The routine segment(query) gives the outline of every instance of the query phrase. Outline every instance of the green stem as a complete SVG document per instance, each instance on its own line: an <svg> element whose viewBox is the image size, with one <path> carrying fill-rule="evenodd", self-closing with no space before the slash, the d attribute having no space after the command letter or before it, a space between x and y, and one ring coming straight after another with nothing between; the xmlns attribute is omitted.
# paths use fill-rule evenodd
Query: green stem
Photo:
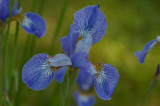
<svg viewBox="0 0 160 106"><path fill-rule="evenodd" d="M4 40L2 39L4 39L3 34L4 36L4 30L5 30L3 26L0 25L0 52L1 50L2 49L4 44Z"/></svg>
<svg viewBox="0 0 160 106"><path fill-rule="evenodd" d="M66 105L67 98L69 93L72 89L74 84L75 84L77 76L79 71L77 69L75 72L75 69L73 67L67 71L63 82L61 94L62 94L62 99L61 97L62 102L62 106ZM71 73L68 72L69 70L70 72Z"/></svg>
<svg viewBox="0 0 160 106"><path fill-rule="evenodd" d="M11 78L11 75L14 70L15 63L17 50L18 39L19 31L19 24L17 21L16 30L15 37L13 47L13 52L11 57L12 57L11 61L10 72L9 78ZM11 95L12 91L13 83L10 83L10 86L9 95ZM10 81L11 81L11 80L10 79ZM9 97L10 97L11 96L9 96Z"/></svg>
<svg viewBox="0 0 160 106"><path fill-rule="evenodd" d="M144 106L147 106L147 101L148 103L149 96L151 92L155 87L157 84L160 74L160 64L158 64L157 70L155 74L155 76L150 84L150 85L147 92L145 97L144 100Z"/></svg>
<svg viewBox="0 0 160 106"><path fill-rule="evenodd" d="M144 100L144 106L147 106L148 101L149 97L149 96L151 92L155 87L158 81L156 78L154 78L149 87Z"/></svg>
<svg viewBox="0 0 160 106"><path fill-rule="evenodd" d="M50 46L49 53L53 54L54 51L52 50L54 50L53 47L57 38L59 34L59 32L63 22L65 14L66 13L69 2L69 0L65 0L64 5L63 3L63 8L62 8L58 22L55 30L53 34L53 36Z"/></svg>
<svg viewBox="0 0 160 106"><path fill-rule="evenodd" d="M11 97L13 85L13 77L11 77L12 75L11 74L13 73L15 64L17 49L18 40L19 32L19 24L17 21L16 28L15 35L13 47L13 52L11 58L12 56L11 63L9 71L10 69L10 76L9 74L10 81L10 85L9 94L10 99ZM21 6L21 0L18 0L18 10Z"/></svg>
<svg viewBox="0 0 160 106"><path fill-rule="evenodd" d="M20 67L19 70L20 70L19 73L18 86L18 93L17 91L16 96L14 106L19 106L20 96L20 95L22 91L22 80L20 76L22 75L22 69L23 65L26 60L26 56L27 58L26 54L27 55L29 50L28 43L30 41L30 37L28 36L26 41L25 42L24 47L23 54Z"/></svg>
<svg viewBox="0 0 160 106"><path fill-rule="evenodd" d="M11 20L12 12L14 4L14 1L10 0L9 7L10 13L8 26L7 31L4 36L4 53L3 64L4 62L3 67L3 77L2 75L3 79L2 78L3 81L3 88L5 93L8 93L8 68L7 70L8 61L7 63L8 57L8 47L9 35Z"/></svg>
<svg viewBox="0 0 160 106"><path fill-rule="evenodd" d="M69 76L69 72L67 70L67 77L66 75L67 79L67 83L66 92L64 94L64 100L63 98L62 102L63 100L62 105L63 106L65 105L65 101L66 101L69 90L69 81L70 83L69 79L70 80Z"/></svg>

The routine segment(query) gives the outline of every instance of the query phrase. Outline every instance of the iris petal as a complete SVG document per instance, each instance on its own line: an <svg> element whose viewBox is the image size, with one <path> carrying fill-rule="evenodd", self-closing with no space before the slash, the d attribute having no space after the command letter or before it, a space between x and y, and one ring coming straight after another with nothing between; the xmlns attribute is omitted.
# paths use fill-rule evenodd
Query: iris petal
<svg viewBox="0 0 160 106"><path fill-rule="evenodd" d="M51 70L51 66L49 64L49 60L48 62L49 56L46 54L38 54L36 55L29 60L24 66L22 72L22 79L25 84L27 84L28 87L34 90L40 90L44 89L49 85L52 80L54 76L54 72L52 71Z"/></svg>
<svg viewBox="0 0 160 106"><path fill-rule="evenodd" d="M78 11L74 14L74 20L73 24L72 24L75 30L79 32L82 37L85 38L87 36L92 36L93 38L92 44L95 44L101 40L104 35L106 31L107 25L106 19L103 13L100 11L99 6L99 5L95 6L88 6Z"/></svg>
<svg viewBox="0 0 160 106"><path fill-rule="evenodd" d="M76 47L75 52L84 52L88 53L91 48L92 44L92 37L91 36L87 36L79 41L78 42Z"/></svg>
<svg viewBox="0 0 160 106"><path fill-rule="evenodd" d="M55 56L49 59L50 65L56 67L70 65L72 65L70 57L66 56L68 55L60 54L56 54Z"/></svg>
<svg viewBox="0 0 160 106"><path fill-rule="evenodd" d="M2 20L2 22L5 22L6 20L9 16L9 0L1 0L0 3L0 20ZM13 16L20 13L21 11L21 9L17 9L18 4L19 3L15 2L14 7L12 14L12 16Z"/></svg>
<svg viewBox="0 0 160 106"><path fill-rule="evenodd" d="M87 62L87 59L83 59L85 60L76 60L79 61L83 61L83 65L82 63L79 67L80 68L79 71L76 81L81 89L83 90L87 90L86 91L91 89L91 88L93 85L93 83L95 79L94 80L94 75L92 75L88 72L89 68L90 70L91 64L88 60Z"/></svg>
<svg viewBox="0 0 160 106"><path fill-rule="evenodd" d="M13 8L12 16L17 15L15 14L20 14L22 9L23 8L18 9L18 2L15 2L14 9Z"/></svg>
<svg viewBox="0 0 160 106"><path fill-rule="evenodd" d="M60 69L55 72L55 74L54 78L57 82L62 83L66 72L68 67L66 65L65 67L61 67Z"/></svg>
<svg viewBox="0 0 160 106"><path fill-rule="evenodd" d="M144 63L145 58L147 54L149 51L150 50L152 49L157 42L157 40L152 40L150 41L146 44L141 52L137 51L134 53L140 63Z"/></svg>
<svg viewBox="0 0 160 106"><path fill-rule="evenodd" d="M67 55L71 57L73 54L75 50L76 45L78 40L79 34L78 32L74 31L73 26L70 26L70 28L69 35L65 37L62 37L60 41L61 42L61 46Z"/></svg>
<svg viewBox="0 0 160 106"><path fill-rule="evenodd" d="M78 83L78 85L81 89L86 91L91 89L93 85L94 81L94 77L90 75L87 71L81 68L80 69L80 70L78 74L76 82Z"/></svg>
<svg viewBox="0 0 160 106"><path fill-rule="evenodd" d="M95 98L91 95L83 95L78 92L75 92L74 95L74 97L78 106L93 106L94 103L95 105Z"/></svg>
<svg viewBox="0 0 160 106"><path fill-rule="evenodd" d="M6 20L9 16L9 0L1 0L0 3L0 20L2 20L2 22L5 22ZM19 13L17 7L17 2L15 2L14 7L12 14L12 16L18 13Z"/></svg>
<svg viewBox="0 0 160 106"><path fill-rule="evenodd" d="M75 68L79 67L84 66L86 65L88 57L88 53L82 52L78 52L74 54L71 58L72 64Z"/></svg>
<svg viewBox="0 0 160 106"><path fill-rule="evenodd" d="M24 19L22 23L21 21L21 25L24 30L28 33L30 34L34 34L36 36L40 38L45 35L46 31L46 23L44 19L40 16L37 14L30 12L29 12L25 14L25 18Z"/></svg>
<svg viewBox="0 0 160 106"><path fill-rule="evenodd" d="M113 93L115 88L117 84L119 79L119 75L116 69L116 68L109 64L98 64L96 68L97 69L101 69L95 81L94 85L96 92L99 97L100 98L104 100L109 100L112 98L110 98L112 94Z"/></svg>
<svg viewBox="0 0 160 106"><path fill-rule="evenodd" d="M0 18L4 23L6 20L9 16L9 0L2 0L0 3Z"/></svg>

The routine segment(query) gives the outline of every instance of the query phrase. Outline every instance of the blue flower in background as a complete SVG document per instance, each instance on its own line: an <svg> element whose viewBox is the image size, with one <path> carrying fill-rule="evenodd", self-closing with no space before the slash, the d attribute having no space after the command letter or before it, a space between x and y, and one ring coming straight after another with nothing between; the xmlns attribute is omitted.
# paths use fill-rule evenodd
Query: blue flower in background
<svg viewBox="0 0 160 106"><path fill-rule="evenodd" d="M39 39L40 38L45 35L46 31L46 23L44 19L40 16L37 14L30 12L24 14L24 18L23 21L20 21L21 26L27 33L36 35Z"/></svg>
<svg viewBox="0 0 160 106"><path fill-rule="evenodd" d="M5 23L7 18L8 18L10 13L9 10L9 0L0 0L0 20L4 23ZM18 10L17 8L18 4L17 1L14 5L13 11L12 12L12 16L17 15L15 14L20 14L21 13L21 9Z"/></svg>
<svg viewBox="0 0 160 106"><path fill-rule="evenodd" d="M20 23L22 27L26 32L30 34L34 34L36 36L40 38L45 35L46 31L46 23L44 19L40 16L37 14L30 12L23 14L25 15L21 14L21 9L17 9L18 4L19 3L15 2L13 11L12 12L12 20L16 20ZM1 0L0 3L0 21L2 24L2 26L6 26L4 25L7 24L7 20L9 17L10 12L9 11L9 2L11 1L7 0Z"/></svg>
<svg viewBox="0 0 160 106"><path fill-rule="evenodd" d="M46 88L54 78L57 82L62 82L66 71L68 66L74 67L75 68L79 68L79 72L77 80L77 82L82 89L87 90L88 90L94 85L96 92L99 97L104 100L110 100L110 98L117 84L119 79L119 75L116 69L112 65L106 64L100 64L94 63L94 64L88 61L88 53L93 43L94 44L95 44L101 40L105 33L107 26L107 24L106 19L104 15L99 9L99 5L95 6L88 6L76 12L74 16L74 21L72 25L70 25L69 33L68 36L62 37L60 41L61 42L61 46L64 51L67 54L57 54L53 57L52 57L47 54L40 54L36 55L25 64L22 71L22 78L23 82L27 84L29 88L36 90L41 90ZM83 74L85 74L87 82L83 82L86 80L80 78L84 78Z"/></svg>
<svg viewBox="0 0 160 106"><path fill-rule="evenodd" d="M137 51L134 53L140 63L144 63L145 58L149 51L150 50L158 43L160 42L160 36L157 36L157 39L155 39L150 41L146 44L141 52Z"/></svg>
<svg viewBox="0 0 160 106"><path fill-rule="evenodd" d="M93 106L95 103L95 99L92 95L88 95L80 94L79 92L75 92L74 95L74 97L78 106Z"/></svg>

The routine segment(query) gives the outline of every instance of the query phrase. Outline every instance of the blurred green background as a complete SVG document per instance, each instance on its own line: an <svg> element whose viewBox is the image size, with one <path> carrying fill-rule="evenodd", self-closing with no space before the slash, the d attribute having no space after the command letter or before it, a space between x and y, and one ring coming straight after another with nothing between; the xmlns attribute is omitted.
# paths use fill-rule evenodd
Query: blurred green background
<svg viewBox="0 0 160 106"><path fill-rule="evenodd" d="M99 99L93 89L93 93L96 98L96 102L95 106L139 106L143 105L143 100L145 97L148 88L151 81L154 77L158 63L160 63L160 55L159 53L160 47L156 47L152 49L147 56L144 64L139 64L138 61L134 55L134 52L142 49L147 42L152 39L155 39L157 35L160 35L160 0L69 0L68 6L65 13L60 30L57 34L58 38L53 44L52 53L49 52L51 43L57 26L61 11L66 0L44 0L44 9L42 13L42 17L46 20L47 26L47 31L46 36L40 39L36 38L36 42L32 55L27 58L26 61L30 59L34 55L40 53L49 53L49 55L53 55L59 53L63 53L60 43L60 37L68 35L69 27L73 20L73 16L76 11L86 6L91 5L95 5L100 4L100 10L105 14L107 21L108 25L106 33L102 40L100 42L93 46L89 54L89 60L93 62L100 63L107 63L111 64L116 67L119 73L120 77L119 82L114 92L110 101L106 101ZM54 97L53 91L55 87L53 86L57 85L54 80L48 87L47 89L40 91L34 91L30 89L23 83L23 90L21 94L21 98L19 101L21 104L21 106L48 106L57 99L61 101L58 96ZM21 59L24 48L25 42L28 36L33 37L33 35L27 35L25 31L21 27L18 45L18 54L17 56L15 70L18 69L17 71L20 72L21 70L17 68ZM160 82L159 81L156 87L151 93L148 102L148 106L160 106ZM31 10L32 0L22 0L22 13L28 12ZM73 97L73 92L77 89L76 85L69 95L67 101L67 106L75 106L76 104ZM10 41L9 46L9 50L12 51L13 45L15 28L15 23L12 23ZM38 12L41 7L41 0L35 0L34 12ZM27 43L30 45L31 41ZM13 92L13 98L15 98L14 94ZM10 56L12 52L9 52Z"/></svg>

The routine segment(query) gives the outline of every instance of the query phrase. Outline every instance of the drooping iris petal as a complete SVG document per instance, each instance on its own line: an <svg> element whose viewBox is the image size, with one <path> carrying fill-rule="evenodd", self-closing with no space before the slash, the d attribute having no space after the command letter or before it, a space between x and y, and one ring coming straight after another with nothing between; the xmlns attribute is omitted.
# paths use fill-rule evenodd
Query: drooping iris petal
<svg viewBox="0 0 160 106"><path fill-rule="evenodd" d="M57 82L62 83L66 72L68 67L66 65L65 67L61 67L60 69L55 72L54 78Z"/></svg>
<svg viewBox="0 0 160 106"><path fill-rule="evenodd" d="M25 16L23 22L21 22L21 25L24 30L28 33L30 34L34 34L36 36L40 38L45 35L46 31L46 23L44 19L40 16L37 14L30 12L27 13L23 16Z"/></svg>
<svg viewBox="0 0 160 106"><path fill-rule="evenodd" d="M117 84L119 79L119 75L116 69L116 68L109 64L97 64L96 66L96 70L99 71L99 72L96 79L94 83L94 85L96 92L99 97L100 98L104 100L109 100L112 98L110 98L112 94L113 93L115 88Z"/></svg>
<svg viewBox="0 0 160 106"><path fill-rule="evenodd" d="M95 98L91 95L83 95L78 92L75 92L74 95L74 97L78 106L93 106L95 103Z"/></svg>
<svg viewBox="0 0 160 106"><path fill-rule="evenodd" d="M140 63L144 63L145 58L147 54L149 51L150 50L152 49L157 42L157 40L152 40L150 41L146 44L141 52L137 51L134 53Z"/></svg>
<svg viewBox="0 0 160 106"><path fill-rule="evenodd" d="M91 64L89 61L88 62L86 58L85 60L80 60L78 61L83 61L83 63L78 67L80 68L79 71L76 81L81 89L84 90L90 90L93 85L94 79L94 75L92 75L87 71L90 70Z"/></svg>
<svg viewBox="0 0 160 106"><path fill-rule="evenodd" d="M44 89L49 85L52 80L54 76L54 72L52 71L51 70L51 66L49 64L49 60L48 62L49 56L46 54L38 54L34 56L24 65L22 72L22 79L25 84L27 84L28 87L34 90L40 90Z"/></svg>
<svg viewBox="0 0 160 106"><path fill-rule="evenodd" d="M8 18L10 13L9 10L9 0L0 0L0 20L3 22L5 22L7 18ZM17 8L18 4L19 3L15 2L14 7L12 12L12 16L13 16L20 13L21 11L21 9L18 10Z"/></svg>
<svg viewBox="0 0 160 106"><path fill-rule="evenodd" d="M76 53L71 57L72 65L75 67L79 67L84 66L87 62L88 57L88 53L82 52L78 52Z"/></svg>
<svg viewBox="0 0 160 106"><path fill-rule="evenodd" d="M91 89L93 86L94 81L94 77L91 75L85 70L81 68L80 68L76 81L78 84L78 85L81 89L86 91Z"/></svg>
<svg viewBox="0 0 160 106"><path fill-rule="evenodd" d="M75 52L84 52L88 53L92 45L92 37L91 36L87 36L79 41L78 42L76 47Z"/></svg>
<svg viewBox="0 0 160 106"><path fill-rule="evenodd" d="M76 45L79 37L79 33L75 31L74 32L73 26L70 26L70 28L69 35L65 37L62 37L60 41L61 42L61 46L67 55L70 57L72 56L75 50Z"/></svg>
<svg viewBox="0 0 160 106"><path fill-rule="evenodd" d="M72 65L70 57L66 56L68 55L62 54L56 54L55 56L49 59L50 65L56 67L63 66Z"/></svg>
<svg viewBox="0 0 160 106"><path fill-rule="evenodd" d="M9 16L9 0L1 0L0 3L0 18L4 23L6 20Z"/></svg>
<svg viewBox="0 0 160 106"><path fill-rule="evenodd" d="M95 44L101 40L104 35L106 31L107 25L106 19L103 13L101 11L100 12L99 5L95 5L97 6L88 6L78 11L74 14L74 20L73 24L72 24L75 30L79 32L82 37L85 38L87 36L92 36L93 38L92 44Z"/></svg>

